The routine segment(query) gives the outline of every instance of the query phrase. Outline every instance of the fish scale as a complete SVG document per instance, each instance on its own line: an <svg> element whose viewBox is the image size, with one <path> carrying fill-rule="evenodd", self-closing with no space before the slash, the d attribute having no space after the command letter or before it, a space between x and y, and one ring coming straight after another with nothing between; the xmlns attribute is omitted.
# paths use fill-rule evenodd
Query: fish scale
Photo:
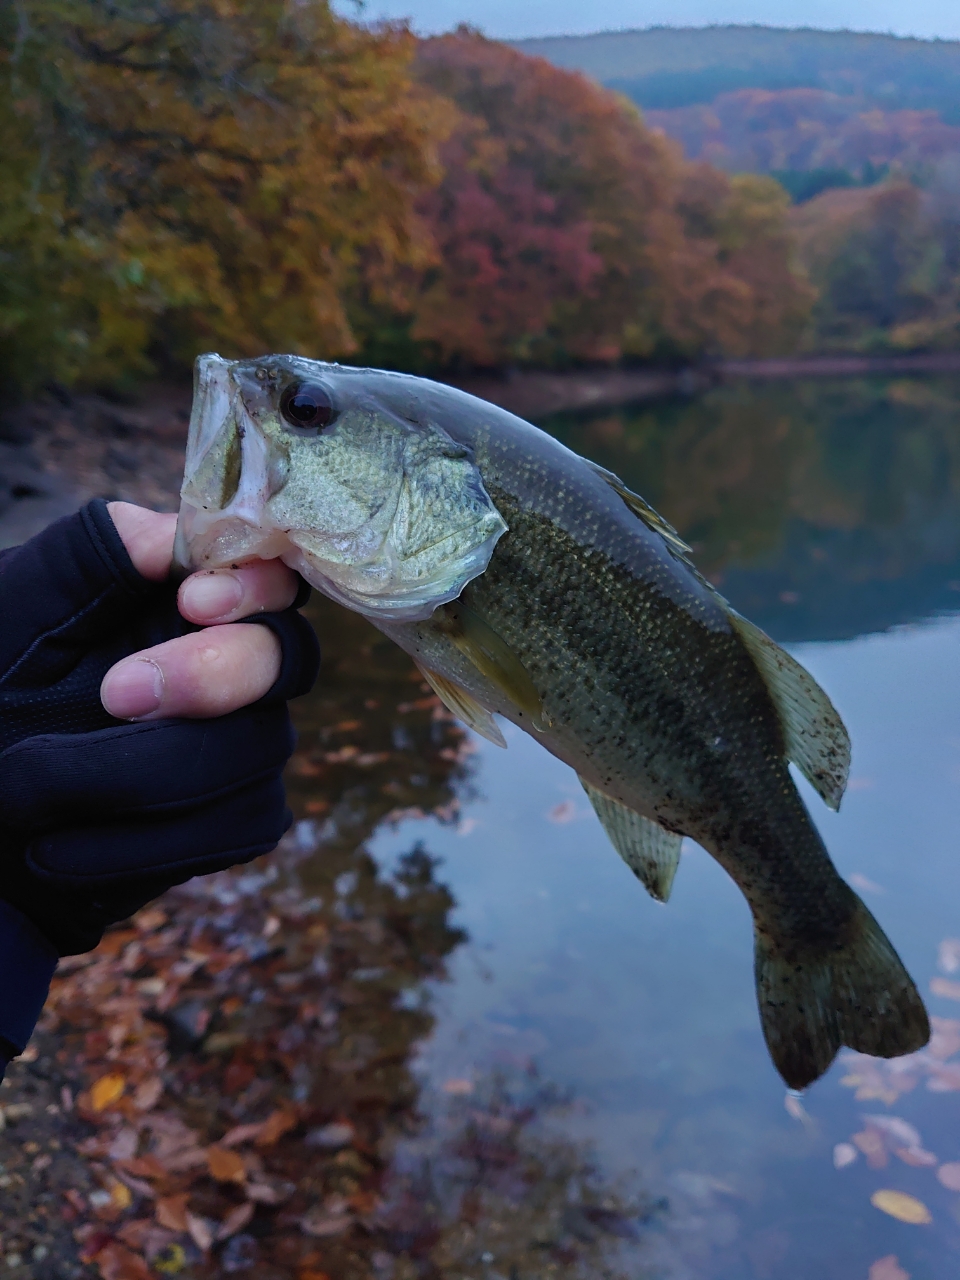
<svg viewBox="0 0 960 1280"><path fill-rule="evenodd" d="M909 976L876 921L835 869L788 771L791 759L832 807L838 806L849 767L849 739L831 702L800 665L730 607L695 569L677 532L622 482L504 410L426 380L281 356L234 362L200 358L177 542L183 568L228 564L239 555L281 556L322 591L366 616L411 655L446 705L484 736L506 746L493 715L513 721L577 772L611 841L653 897L666 901L678 865L681 835L695 840L716 858L741 889L754 915L757 994L763 1031L775 1065L790 1087L802 1088L826 1070L841 1044L886 1057L917 1050L930 1035L926 1012ZM322 421L317 430L302 421L313 405ZM293 394L301 417L283 416Z"/></svg>

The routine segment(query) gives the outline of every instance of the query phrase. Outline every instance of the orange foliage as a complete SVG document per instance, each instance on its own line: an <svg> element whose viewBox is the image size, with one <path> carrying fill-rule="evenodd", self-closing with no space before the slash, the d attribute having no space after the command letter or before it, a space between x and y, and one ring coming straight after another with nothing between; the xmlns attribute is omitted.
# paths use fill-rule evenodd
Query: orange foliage
<svg viewBox="0 0 960 1280"><path fill-rule="evenodd" d="M419 43L403 26L361 27L335 16L323 0L146 0L138 6L105 6L93 0L22 0L19 22L0 7L0 262L0 373L23 385L47 377L101 384L141 375L161 362L179 367L212 346L231 356L283 349L328 358L351 355L416 366L697 357L705 353L763 354L792 346L811 295L791 265L784 203L775 186L686 164L672 143L647 127L631 104L585 79L467 31ZM398 348L400 355L379 355L380 330Z"/></svg>

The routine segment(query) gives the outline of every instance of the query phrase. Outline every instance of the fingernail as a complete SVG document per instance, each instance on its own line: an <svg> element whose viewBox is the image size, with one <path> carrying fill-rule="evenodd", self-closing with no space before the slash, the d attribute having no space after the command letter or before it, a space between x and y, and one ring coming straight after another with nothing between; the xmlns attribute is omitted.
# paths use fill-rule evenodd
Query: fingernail
<svg viewBox="0 0 960 1280"><path fill-rule="evenodd" d="M243 597L243 585L235 575L227 573L212 573L194 576L185 583L181 593L181 605L192 615L213 621L229 613L239 605Z"/></svg>
<svg viewBox="0 0 960 1280"><path fill-rule="evenodd" d="M118 719L136 719L155 711L161 704L164 687L163 673L158 664L149 659L141 658L119 664L105 677L101 690L101 700L108 713Z"/></svg>

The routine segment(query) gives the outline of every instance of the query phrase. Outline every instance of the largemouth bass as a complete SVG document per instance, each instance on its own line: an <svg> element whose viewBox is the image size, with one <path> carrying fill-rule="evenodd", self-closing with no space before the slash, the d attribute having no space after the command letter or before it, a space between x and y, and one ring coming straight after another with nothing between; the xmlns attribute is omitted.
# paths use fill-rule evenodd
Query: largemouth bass
<svg viewBox="0 0 960 1280"><path fill-rule="evenodd" d="M928 1017L915 986L875 919L835 869L788 771L792 760L831 808L839 807L851 757L845 728L825 693L796 661L733 609L697 571L676 531L614 475L590 463L528 423L477 398L420 378L279 356L232 362L209 354L199 359L175 554L184 569L215 568L249 557L280 557L322 591L365 616L409 653L444 704L482 736L505 746L495 714L518 725L576 771L615 848L655 899L668 899L684 835L708 850L738 884L754 914L756 991L765 1040L786 1084L801 1089L825 1072L841 1045L888 1058L916 1050L929 1039Z"/></svg>

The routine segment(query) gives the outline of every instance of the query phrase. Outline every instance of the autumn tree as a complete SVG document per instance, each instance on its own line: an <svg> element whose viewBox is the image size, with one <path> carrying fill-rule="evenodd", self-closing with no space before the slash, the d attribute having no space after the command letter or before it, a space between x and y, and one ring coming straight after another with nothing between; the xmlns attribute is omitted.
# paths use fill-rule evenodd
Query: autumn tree
<svg viewBox="0 0 960 1280"><path fill-rule="evenodd" d="M923 350L956 348L960 343L960 218L957 213L958 170L956 164L943 163L926 190L898 177L872 189L827 192L795 210L792 219L803 259L820 293L805 342L816 349L851 350Z"/></svg>
<svg viewBox="0 0 960 1280"><path fill-rule="evenodd" d="M612 360L621 356L691 358L710 352L764 353L793 343L812 295L792 266L784 193L772 182L731 179L705 165L692 168L662 135L646 127L635 107L583 77L463 30L421 44L415 65L423 83L456 105L453 131L441 150L444 175L440 185L421 198L420 208L435 237L439 262L425 274L414 301L412 335L438 352L440 361L493 365L517 361Z"/></svg>
<svg viewBox="0 0 960 1280"><path fill-rule="evenodd" d="M413 210L414 199L434 179L434 150L445 129L430 99L407 75L415 41L403 27L362 28L334 16L324 0L150 0L137 4L91 0L24 0L4 10L0 44L0 112L5 126L0 231L8 264L0 296L0 335L5 341L7 374L28 382L31 361L46 374L97 380L148 368L148 356L159 351L180 361L211 345L233 355L283 349L333 357L356 348L343 299L360 281L373 297L390 298L398 266L423 267L430 245Z"/></svg>

